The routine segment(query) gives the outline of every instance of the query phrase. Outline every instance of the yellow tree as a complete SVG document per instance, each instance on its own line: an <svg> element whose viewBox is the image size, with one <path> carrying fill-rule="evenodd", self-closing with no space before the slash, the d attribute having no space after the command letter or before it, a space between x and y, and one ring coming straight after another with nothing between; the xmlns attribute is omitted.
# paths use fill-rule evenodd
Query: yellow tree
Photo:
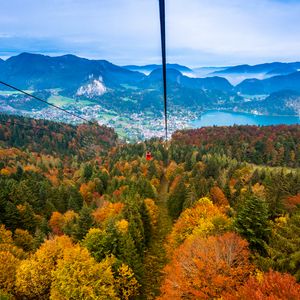
<svg viewBox="0 0 300 300"><path fill-rule="evenodd" d="M101 300L111 300L118 299L115 292L114 281L113 275L111 270L111 266L108 260L97 263L89 254L88 250L78 245L71 249L66 249L62 258L58 260L57 266L56 270L52 272L53 276L53 281L51 288L50 299L54 300L63 299L92 300L96 299Z"/></svg>
<svg viewBox="0 0 300 300"><path fill-rule="evenodd" d="M14 235L14 244L18 247L22 248L23 250L28 252L29 251L33 250L34 246L34 239L32 235L26 230L18 229L16 229Z"/></svg>
<svg viewBox="0 0 300 300"><path fill-rule="evenodd" d="M21 261L16 274L16 291L20 297L26 297L32 299L43 299L49 292L53 277L52 273L56 266L57 260L63 257L64 250L74 247L71 239L65 236L57 237L51 240L47 240L37 251L31 258Z"/></svg>
<svg viewBox="0 0 300 300"><path fill-rule="evenodd" d="M9 230L5 229L5 227L4 225L0 225L0 251L9 252L15 257L19 259L24 259L26 255L24 251L20 248L15 245L12 237L12 232Z"/></svg>
<svg viewBox="0 0 300 300"><path fill-rule="evenodd" d="M157 225L159 212L158 207L152 199L148 198L144 200L146 207L150 217L152 227L155 228L156 226Z"/></svg>
<svg viewBox="0 0 300 300"><path fill-rule="evenodd" d="M140 286L134 275L134 273L130 267L125 264L123 264L118 268L115 281L115 283L116 289L119 296L122 300L128 300L135 296L139 294L139 288Z"/></svg>
<svg viewBox="0 0 300 300"><path fill-rule="evenodd" d="M19 259L18 259L8 251L0 251L0 290L10 293L14 291L16 274L16 270L19 263Z"/></svg>

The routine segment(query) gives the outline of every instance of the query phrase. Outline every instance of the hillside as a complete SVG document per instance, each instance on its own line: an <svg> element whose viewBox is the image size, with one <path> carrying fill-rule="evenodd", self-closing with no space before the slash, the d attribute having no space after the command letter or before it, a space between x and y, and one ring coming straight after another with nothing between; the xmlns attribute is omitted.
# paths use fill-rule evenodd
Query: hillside
<svg viewBox="0 0 300 300"><path fill-rule="evenodd" d="M117 136L113 129L103 126L93 126L83 124L76 126L44 120L38 120L22 117L14 116L0 115L0 145L7 147L17 147L21 149L26 149L43 154L61 155L62 156L76 155L80 158L94 157L98 153L105 153L118 143Z"/></svg>
<svg viewBox="0 0 300 300"><path fill-rule="evenodd" d="M149 65L145 65L143 66L131 65L123 66L123 68L133 71L137 71L145 74L146 75L157 69L161 68L161 65L153 64ZM168 69L174 69L184 73L193 73L193 70L185 66L177 64L172 64L168 63L167 66Z"/></svg>
<svg viewBox="0 0 300 300"><path fill-rule="evenodd" d="M23 89L39 90L61 88L68 90L75 91L83 85L87 83L92 79L96 79L102 81L104 85L110 88L116 87L123 83L128 83L132 84L142 79L144 76L137 72L133 72L117 66L105 60L90 60L71 55L67 55L56 57L26 53L9 58L1 65L0 74L0 79L6 81Z"/></svg>
<svg viewBox="0 0 300 300"><path fill-rule="evenodd" d="M298 299L300 294L298 267L300 200L300 133L299 126L276 126L264 127L244 126L203 128L198 130L179 131L174 134L168 147L159 139L129 144L119 144L112 129L89 125L74 126L46 121L15 117L2 116L0 132L0 299L7 299L92 299L180 299L184 297L191 299L239 299L246 293L252 300L256 291L265 297L272 295L282 299ZM153 159L149 162L145 158L146 149L152 152Z"/></svg>
<svg viewBox="0 0 300 300"><path fill-rule="evenodd" d="M275 76L264 80L252 79L246 80L241 83L235 87L236 90L244 94L268 94L279 91L284 90L290 90L298 92L300 91L299 87L300 79L300 72L296 72L287 75Z"/></svg>
<svg viewBox="0 0 300 300"><path fill-rule="evenodd" d="M249 64L235 66L226 68L222 70L214 72L214 74L218 75L223 74L240 74L244 73L249 74L263 74L267 75L268 74L283 75L292 73L296 72L299 68L300 66L300 62L283 63L279 62L275 62L271 63L267 63L255 65L247 65Z"/></svg>
<svg viewBox="0 0 300 300"><path fill-rule="evenodd" d="M163 129L162 118L163 105L162 96L162 73L160 65L134 66L121 67L104 60L91 60L71 55L53 57L37 54L23 53L0 62L0 80L13 85L56 105L89 119L97 120L101 124L113 127L119 135L127 140L134 141L161 135ZM198 119L201 114L208 110L225 110L270 115L284 115L297 116L299 112L299 100L294 94L300 92L300 72L290 73L282 70L283 75L277 76L276 71L285 68L295 69L299 63L273 63L253 66L244 65L226 68L214 73L221 68L201 68L193 72L187 67L176 64L168 64L167 72L168 104L170 115L170 133L188 127L191 121ZM0 84L0 111L7 114L22 115L40 119L46 119L68 123L77 123L73 118L27 96L12 90ZM228 74L234 74L240 78L248 78L237 84L232 84L227 78ZM261 76L256 76L254 72L268 72ZM148 70L146 75L140 72L144 67ZM205 72L204 77L198 73ZM242 72L241 76L234 72Z"/></svg>

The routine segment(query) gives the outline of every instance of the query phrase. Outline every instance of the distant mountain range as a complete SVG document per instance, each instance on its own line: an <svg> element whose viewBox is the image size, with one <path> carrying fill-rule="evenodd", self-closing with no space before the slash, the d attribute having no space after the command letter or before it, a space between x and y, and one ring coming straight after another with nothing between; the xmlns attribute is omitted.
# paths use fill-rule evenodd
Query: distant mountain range
<svg viewBox="0 0 300 300"><path fill-rule="evenodd" d="M161 65L131 66L120 67L105 60L91 60L71 55L67 55L56 57L25 53L0 61L0 80L7 82L20 88L36 92L48 99L56 100L60 97L68 97L67 105L87 99L93 104L101 105L105 109L114 111L120 114L124 112L129 113L139 112L149 109L155 114L160 114L162 109L162 78ZM251 66L245 65L226 67L197 68L193 69L177 64L168 64L167 76L168 84L168 98L171 107L176 106L192 110L221 109L231 109L256 113L297 115L300 111L299 104L300 94L300 63L281 63L275 62ZM21 95L0 94L0 102L2 109L23 110L41 109L45 106L35 105L33 101ZM226 77L241 74L249 78L237 84L232 84ZM0 90L5 91L6 87L0 85ZM263 79L255 78L259 74Z"/></svg>
<svg viewBox="0 0 300 300"><path fill-rule="evenodd" d="M244 94L248 94L252 95L259 94L269 94L283 90L287 90L298 91L300 92L300 72L296 72L286 75L276 76L266 79L262 80L254 79L248 79L244 81L235 87L235 90Z"/></svg>
<svg viewBox="0 0 300 300"><path fill-rule="evenodd" d="M144 78L143 74L137 72L133 72L113 64L105 60L90 60L71 55L66 55L58 57L52 57L27 53L23 53L19 55L9 58L0 65L0 76L1 80L10 82L23 89L48 89L52 88L75 89L79 88L83 83L87 83L93 79L99 79L104 82L109 87L114 88L123 83L133 84Z"/></svg>
<svg viewBox="0 0 300 300"><path fill-rule="evenodd" d="M124 66L122 67L131 71L137 71L145 74L148 75L153 71L162 67L161 65L155 64L149 64L151 65L140 66L134 65L130 65ZM167 68L170 69L174 69L179 71L183 73L193 73L193 70L185 66L184 66L177 64L167 64Z"/></svg>
<svg viewBox="0 0 300 300"><path fill-rule="evenodd" d="M268 63L255 65L251 66L246 64L247 65L241 65L225 68L225 69L214 72L215 75L228 74L260 74L260 73L272 75L284 75L296 72L300 69L300 62L286 63L275 62L271 63Z"/></svg>

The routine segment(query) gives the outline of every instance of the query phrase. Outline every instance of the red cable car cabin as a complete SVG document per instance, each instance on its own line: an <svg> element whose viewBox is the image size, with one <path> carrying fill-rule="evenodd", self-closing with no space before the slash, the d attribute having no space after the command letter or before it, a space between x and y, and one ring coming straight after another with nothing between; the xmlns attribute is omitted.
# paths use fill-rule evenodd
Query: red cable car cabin
<svg viewBox="0 0 300 300"><path fill-rule="evenodd" d="M150 151L147 151L146 154L146 160L149 161L152 159L152 156Z"/></svg>

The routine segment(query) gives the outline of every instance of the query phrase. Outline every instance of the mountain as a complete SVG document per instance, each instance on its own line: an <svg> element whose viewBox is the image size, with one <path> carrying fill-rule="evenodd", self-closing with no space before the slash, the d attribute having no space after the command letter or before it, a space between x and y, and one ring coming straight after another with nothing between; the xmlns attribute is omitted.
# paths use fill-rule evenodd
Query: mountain
<svg viewBox="0 0 300 300"><path fill-rule="evenodd" d="M293 115L300 114L300 92L287 90L277 92L273 93L269 96L262 102L263 106L271 108L271 109L273 113L282 114L283 111L286 115ZM283 110L284 107L284 112Z"/></svg>
<svg viewBox="0 0 300 300"><path fill-rule="evenodd" d="M105 60L91 60L71 55L55 57L27 53L23 53L0 62L0 79L19 88L24 89L45 100L86 118L96 120L103 124L114 127L123 137L138 140L159 134L162 125L159 121L163 111L162 86L162 69L160 65L149 65L143 66L150 71L148 75L117 66ZM296 94L289 94L300 92L300 72L277 76L263 74L269 79L247 79L236 85L232 84L232 80L227 80L232 74L214 76L220 68L202 68L202 72L210 72L207 77L197 77L195 70L191 76L186 76L187 72L192 70L184 66L176 64L169 64L167 70L167 84L168 106L169 113L173 116L170 125L170 131L187 126L191 120L198 118L203 111L210 110L226 110L264 114L297 115L299 98ZM76 119L28 96L8 90L6 86L0 86L0 109L1 113L24 115L37 118L76 123ZM225 68L224 70L235 70L239 72L261 71L278 73L292 71L298 64L273 63L254 66L245 65ZM257 73L245 73L241 75L232 75L240 80L244 77L253 77ZM271 94L288 90L285 94L271 95Z"/></svg>
<svg viewBox="0 0 300 300"><path fill-rule="evenodd" d="M51 57L42 55L24 53L7 59L2 65L0 71L0 79L24 89L49 89L58 88L76 90L80 88L83 84L86 84L96 79L103 83L107 88L113 88L123 83L135 84L145 76L137 72L133 72L115 65L105 60L90 60L71 55L67 55L56 57Z"/></svg>
<svg viewBox="0 0 300 300"><path fill-rule="evenodd" d="M287 75L298 71L300 67L300 62L287 63L276 62L272 63L268 63L255 65L252 66L247 64L243 65L234 66L215 71L206 76L220 76L225 78L230 81L231 84L236 85L248 79L257 79L261 80L273 77L279 75Z"/></svg>
<svg viewBox="0 0 300 300"><path fill-rule="evenodd" d="M197 68L193 68L193 73L195 77L200 77L217 76L214 73L218 71L221 71L226 69L229 67L199 67Z"/></svg>
<svg viewBox="0 0 300 300"><path fill-rule="evenodd" d="M296 91L300 92L300 72L296 72L291 74L279 76L275 76L267 79L262 80L254 79L249 79L245 80L235 87L235 90L240 93L252 95L257 94L269 94L283 90L289 90Z"/></svg>
<svg viewBox="0 0 300 300"><path fill-rule="evenodd" d="M266 75L274 76L277 75L287 75L298 71L300 66L296 66L283 64L283 65L277 67L266 73Z"/></svg>
<svg viewBox="0 0 300 300"><path fill-rule="evenodd" d="M179 71L175 69L167 69L167 80L169 85L176 85L181 87L199 90L211 90L230 91L233 87L225 78L217 77L218 76L213 77L203 78L192 78L185 76ZM161 86L162 78L162 73L161 69L156 69L149 74L143 81L143 83L152 87L158 84Z"/></svg>
<svg viewBox="0 0 300 300"><path fill-rule="evenodd" d="M295 91L287 90L277 92L273 93L263 100L258 101L254 101L243 103L241 107L245 111L250 112L255 112L264 115L281 115L294 116L300 114L300 93Z"/></svg>
<svg viewBox="0 0 300 300"><path fill-rule="evenodd" d="M292 73L297 71L300 67L300 62L286 63L276 62L272 62L274 63L267 63L255 65L251 65L253 66L247 64L230 67L223 70L215 71L214 74L241 74L245 73L250 74L257 74L261 73L268 74L276 74L278 75Z"/></svg>
<svg viewBox="0 0 300 300"><path fill-rule="evenodd" d="M131 71L137 71L145 74L148 75L153 71L156 69L160 69L161 67L161 65L155 64L152 64L148 65L140 66L134 65L130 65L124 66L122 67ZM193 73L193 70L185 66L177 64L167 64L167 68L170 69L174 69L184 73Z"/></svg>

